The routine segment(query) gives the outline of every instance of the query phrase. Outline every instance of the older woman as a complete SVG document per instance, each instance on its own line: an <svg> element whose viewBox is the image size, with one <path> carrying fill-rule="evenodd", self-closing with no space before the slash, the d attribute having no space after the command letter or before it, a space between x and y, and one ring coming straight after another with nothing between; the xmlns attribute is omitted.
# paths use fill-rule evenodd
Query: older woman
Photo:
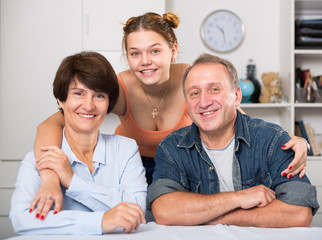
<svg viewBox="0 0 322 240"><path fill-rule="evenodd" d="M12 197L10 216L16 234L100 234L120 228L127 232L137 229L141 223L145 222L144 214L147 185L144 170L136 142L131 139L116 135L104 135L99 132L99 128L106 115L114 106L118 97L118 81L114 71L109 63L102 55L92 52L83 52L65 58L58 69L53 85L54 94L64 116L65 125L61 148L50 146L43 149L46 153L41 158L36 160L33 152L28 153L22 163L19 171L15 190ZM59 178L62 190L64 210L59 212L51 210L46 219L44 215L39 215L42 209L36 209L29 208L39 188L41 180L37 170L50 169L54 171ZM50 204L38 206L50 207ZM53 199L49 196L49 202Z"/></svg>

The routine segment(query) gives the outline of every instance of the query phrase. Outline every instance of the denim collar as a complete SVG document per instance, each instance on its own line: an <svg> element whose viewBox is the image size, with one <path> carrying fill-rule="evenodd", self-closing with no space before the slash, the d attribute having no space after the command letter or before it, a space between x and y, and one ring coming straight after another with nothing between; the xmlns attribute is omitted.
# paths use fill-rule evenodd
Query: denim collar
<svg viewBox="0 0 322 240"><path fill-rule="evenodd" d="M244 115L237 110L237 116L235 124L235 149L233 150L237 151L239 147L239 140L241 140L245 142L250 148L251 146L251 139L250 132L247 119ZM198 126L193 122L188 128L184 128L182 139L179 142L177 146L179 147L186 148L191 148L195 145L201 153L202 149L203 150Z"/></svg>
<svg viewBox="0 0 322 240"><path fill-rule="evenodd" d="M248 145L246 146L251 147L251 138L249 126L248 116L241 113L237 110L237 116L235 124L235 140L236 138L235 145L235 151L237 151L239 147L239 140L245 141L244 142Z"/></svg>

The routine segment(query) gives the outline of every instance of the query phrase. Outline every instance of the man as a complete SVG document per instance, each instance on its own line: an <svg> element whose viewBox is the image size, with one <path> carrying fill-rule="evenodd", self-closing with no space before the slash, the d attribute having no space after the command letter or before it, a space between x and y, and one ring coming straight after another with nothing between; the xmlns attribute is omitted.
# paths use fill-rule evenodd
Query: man
<svg viewBox="0 0 322 240"><path fill-rule="evenodd" d="M155 158L156 166L152 184L148 191L148 205L152 210L157 223L168 225L229 224L242 226L277 227L310 226L313 215L319 207L317 200L315 187L311 185L307 177L296 176L292 178L283 177L279 174L289 163L293 159L294 153L290 150L282 150L280 146L289 140L289 135L277 125L243 115L236 109L240 104L242 96L235 68L230 62L215 56L204 54L198 58L192 66L186 70L183 80L183 88L190 116L193 121L192 125L174 132L164 139L158 147Z"/></svg>

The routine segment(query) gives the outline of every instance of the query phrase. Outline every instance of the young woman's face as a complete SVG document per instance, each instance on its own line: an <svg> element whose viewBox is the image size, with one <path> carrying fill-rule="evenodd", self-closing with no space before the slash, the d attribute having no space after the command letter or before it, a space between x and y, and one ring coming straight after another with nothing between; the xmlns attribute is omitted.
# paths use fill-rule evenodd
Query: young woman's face
<svg viewBox="0 0 322 240"><path fill-rule="evenodd" d="M127 38L127 58L131 69L134 74L143 84L148 85L152 85L160 83L169 79L170 75L170 64L176 60L177 54L177 43L170 49L168 42L159 34L153 31L139 30L139 31L130 33Z"/></svg>
<svg viewBox="0 0 322 240"><path fill-rule="evenodd" d="M106 116L107 109L109 105L109 99L106 93L97 92L90 89L85 85L76 79L75 81L70 84L66 101L62 102L58 101L60 105L64 111L65 125L71 129L75 131L88 134L97 132L100 126L104 120Z"/></svg>

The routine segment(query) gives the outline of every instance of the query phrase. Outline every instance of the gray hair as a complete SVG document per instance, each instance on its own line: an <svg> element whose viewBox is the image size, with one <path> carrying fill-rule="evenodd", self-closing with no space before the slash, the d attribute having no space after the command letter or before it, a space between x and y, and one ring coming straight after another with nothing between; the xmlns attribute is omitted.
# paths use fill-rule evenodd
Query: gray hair
<svg viewBox="0 0 322 240"><path fill-rule="evenodd" d="M185 97L185 92L184 87L187 76L193 67L194 67L199 64L205 64L209 63L216 64L221 64L225 66L229 74L232 85L235 89L239 86L239 82L237 72L233 64L229 61L220 57L204 53L203 53L194 61L193 65L192 65L186 69L186 70L183 77L182 86L184 95Z"/></svg>

